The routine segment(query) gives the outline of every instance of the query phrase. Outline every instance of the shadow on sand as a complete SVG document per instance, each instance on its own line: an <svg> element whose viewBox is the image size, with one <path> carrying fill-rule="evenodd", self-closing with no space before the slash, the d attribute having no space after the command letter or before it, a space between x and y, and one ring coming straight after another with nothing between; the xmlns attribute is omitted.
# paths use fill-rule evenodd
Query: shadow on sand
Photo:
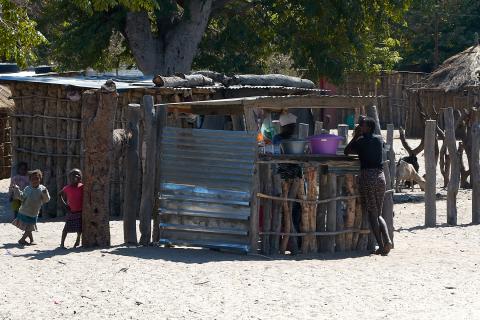
<svg viewBox="0 0 480 320"><path fill-rule="evenodd" d="M320 260L336 260L363 257L370 255L368 251L358 252L341 252L333 254L319 254L299 255L295 256L291 255L279 255L265 256L258 254L244 254L233 252L204 249L185 248L181 247L171 248L166 248L155 246L122 246L124 245L105 248L87 248L65 249L57 248L50 250L36 250L32 253L18 254L13 255L16 257L22 257L31 260L42 260L65 255L96 251L100 252L102 256L111 255L129 257L146 260L155 260L175 262L190 264L199 264L216 262L235 261L257 261L274 260L278 261L282 260L289 261ZM24 247L14 243L0 245L0 249L19 248Z"/></svg>
<svg viewBox="0 0 480 320"><path fill-rule="evenodd" d="M399 228L394 230L397 232L403 232L401 231L413 232L419 230L433 229L442 228L459 228L463 227L476 226L476 225L471 223L467 224L464 224L450 225L446 223L441 224L437 225L434 227L428 227L423 225L421 226L417 226L406 228Z"/></svg>

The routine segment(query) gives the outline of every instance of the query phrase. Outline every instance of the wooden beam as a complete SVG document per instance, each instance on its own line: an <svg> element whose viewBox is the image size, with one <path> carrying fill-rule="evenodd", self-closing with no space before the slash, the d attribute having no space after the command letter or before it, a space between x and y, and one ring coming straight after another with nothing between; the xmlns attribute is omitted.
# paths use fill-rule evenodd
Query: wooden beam
<svg viewBox="0 0 480 320"><path fill-rule="evenodd" d="M425 153L424 151L425 161L426 180L425 191L425 226L430 227L436 227L436 166L435 155L436 131L436 120L427 120L425 127Z"/></svg>

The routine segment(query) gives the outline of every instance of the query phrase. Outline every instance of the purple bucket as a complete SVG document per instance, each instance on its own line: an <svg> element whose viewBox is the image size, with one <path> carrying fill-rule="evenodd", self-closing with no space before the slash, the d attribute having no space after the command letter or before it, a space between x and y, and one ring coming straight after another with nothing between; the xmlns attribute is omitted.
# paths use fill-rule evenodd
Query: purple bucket
<svg viewBox="0 0 480 320"><path fill-rule="evenodd" d="M335 135L329 134L322 134L314 136L308 137L310 143L310 149L312 154L330 154L334 155L337 153L337 149L339 144L343 139L343 137Z"/></svg>

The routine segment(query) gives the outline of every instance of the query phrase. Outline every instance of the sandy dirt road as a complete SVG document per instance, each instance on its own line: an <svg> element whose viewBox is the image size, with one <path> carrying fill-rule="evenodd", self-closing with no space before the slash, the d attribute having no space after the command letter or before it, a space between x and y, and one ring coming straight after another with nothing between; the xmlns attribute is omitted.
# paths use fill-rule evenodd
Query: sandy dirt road
<svg viewBox="0 0 480 320"><path fill-rule="evenodd" d="M471 191L459 192L459 227L444 226L446 220L444 191L439 190L438 213L438 227L425 229L423 194L419 191L395 195L395 239L396 247L388 257L372 256L365 253L266 258L196 249L179 248L169 249L153 247L141 248L122 246L122 223L112 220L111 227L113 248L95 250L73 249L64 250L58 249L63 222L41 222L36 237L37 245L21 248L15 244L22 233L7 222L11 219L6 196L8 179L0 182L1 199L0 234L0 319L287 319L480 319L480 226L467 225L470 221ZM67 240L67 245L72 246L74 239L72 234Z"/></svg>

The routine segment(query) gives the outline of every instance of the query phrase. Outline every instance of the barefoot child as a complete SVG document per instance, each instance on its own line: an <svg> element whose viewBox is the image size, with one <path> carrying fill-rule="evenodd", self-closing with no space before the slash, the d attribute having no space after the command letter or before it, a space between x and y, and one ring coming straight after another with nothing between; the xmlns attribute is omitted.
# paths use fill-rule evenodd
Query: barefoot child
<svg viewBox="0 0 480 320"><path fill-rule="evenodd" d="M46 187L41 184L42 177L42 173L39 169L29 172L30 186L28 186L22 191L16 184L12 188L15 199L19 199L21 203L17 216L12 224L25 232L18 242L22 245L29 244L25 239L30 238L30 245L34 243L32 232L37 229L36 224L39 213L42 205L46 203L50 200L50 196Z"/></svg>
<svg viewBox="0 0 480 320"><path fill-rule="evenodd" d="M60 247L65 248L64 243L68 233L77 233L77 238L74 247L79 246L82 229L82 215L83 193L82 174L79 169L72 169L69 174L70 184L63 188L59 195L67 209L66 222L62 234L61 243Z"/></svg>
<svg viewBox="0 0 480 320"><path fill-rule="evenodd" d="M14 214L14 218L16 218L21 204L21 201L18 199L14 199L13 192L13 186L17 185L22 192L30 183L30 180L28 174L28 165L24 162L20 162L17 166L17 174L12 177L10 187L10 199L12 210Z"/></svg>

